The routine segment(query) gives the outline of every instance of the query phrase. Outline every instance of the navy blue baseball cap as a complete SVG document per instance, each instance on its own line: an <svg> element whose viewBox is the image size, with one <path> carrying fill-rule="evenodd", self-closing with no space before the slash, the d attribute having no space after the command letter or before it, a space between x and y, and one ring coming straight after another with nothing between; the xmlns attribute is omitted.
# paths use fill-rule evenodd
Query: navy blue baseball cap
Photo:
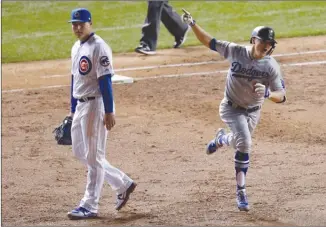
<svg viewBox="0 0 326 227"><path fill-rule="evenodd" d="M91 22L91 15L90 11L85 8L79 8L72 10L71 15L71 20L67 22L83 22L83 23L87 22Z"/></svg>

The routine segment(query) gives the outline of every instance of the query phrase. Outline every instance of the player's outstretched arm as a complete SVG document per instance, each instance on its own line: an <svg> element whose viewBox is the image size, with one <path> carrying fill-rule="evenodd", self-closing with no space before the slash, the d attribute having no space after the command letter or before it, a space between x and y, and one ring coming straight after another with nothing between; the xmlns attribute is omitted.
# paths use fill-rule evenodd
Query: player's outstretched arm
<svg viewBox="0 0 326 227"><path fill-rule="evenodd" d="M201 28L192 17L190 13L184 9L182 9L184 13L182 15L182 21L190 26L195 34L198 40L207 47L210 48L210 43L213 38L213 37Z"/></svg>

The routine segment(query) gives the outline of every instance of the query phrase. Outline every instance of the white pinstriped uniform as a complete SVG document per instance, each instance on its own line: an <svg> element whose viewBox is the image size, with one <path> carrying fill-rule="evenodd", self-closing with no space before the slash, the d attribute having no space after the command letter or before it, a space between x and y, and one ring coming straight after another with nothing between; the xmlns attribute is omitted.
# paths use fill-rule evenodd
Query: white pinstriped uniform
<svg viewBox="0 0 326 227"><path fill-rule="evenodd" d="M92 212L97 212L98 208L98 204L104 180L108 182L112 188L118 194L124 193L133 181L128 176L120 170L112 166L105 158L106 148L106 142L108 133L103 122L105 111L102 96L99 87L98 78L109 73L112 75L114 74L112 63L112 50L104 41L101 37L93 34L86 42L82 44L78 40L74 45L71 52L72 66L71 72L74 78L73 91L74 98L79 99L90 97L96 97L95 99L84 102L78 101L73 120L71 132L72 138L72 149L75 156L85 164L88 168L87 184L84 196L79 205L85 208Z"/></svg>

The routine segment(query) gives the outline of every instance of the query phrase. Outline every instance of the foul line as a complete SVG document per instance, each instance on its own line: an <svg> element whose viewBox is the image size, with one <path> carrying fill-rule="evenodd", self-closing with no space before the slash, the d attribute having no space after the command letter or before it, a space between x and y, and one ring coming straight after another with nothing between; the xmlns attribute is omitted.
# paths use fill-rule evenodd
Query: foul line
<svg viewBox="0 0 326 227"><path fill-rule="evenodd" d="M37 88L33 88L21 89L3 90L2 93L9 93L20 92L34 90L49 89L54 88L58 88L70 86L71 85L56 85L52 86L45 86Z"/></svg>
<svg viewBox="0 0 326 227"><path fill-rule="evenodd" d="M199 76L197 75L208 76L216 74L225 73L229 70L218 70L220 71L215 71L201 72L193 73L175 74L165 75L149 77L135 78L133 79L136 81L147 80L152 79L167 78L184 77ZM34 90L47 89L56 88L67 87L71 85L55 85L53 86L46 86L37 88L17 89L7 90L3 90L2 93L9 93L27 91ZM312 62L293 63L287 64L282 64L280 65L284 67L299 66L323 64L326 64L326 61L314 61Z"/></svg>
<svg viewBox="0 0 326 227"><path fill-rule="evenodd" d="M116 69L113 71L118 72L132 71L143 70L153 69L168 68L174 67L191 66L200 65L222 63L226 61L206 61L204 62L186 63L176 64L158 65L153 66L135 67L120 69ZM41 76L41 78L48 78L61 77L65 77L68 75L52 75L50 76Z"/></svg>
<svg viewBox="0 0 326 227"><path fill-rule="evenodd" d="M180 77L188 77L200 75L204 76L208 76L214 74L225 73L229 71L227 70L221 70L217 71L201 72L194 73L176 74L165 75L149 77L134 78L134 81L137 81L151 79L167 78ZM298 66L311 65L322 64L326 64L326 61L317 61L315 62L306 62L300 63L282 64L281 66L285 67Z"/></svg>
<svg viewBox="0 0 326 227"><path fill-rule="evenodd" d="M115 72L135 71L140 70L156 69L165 68L177 67L196 66L200 65L213 64L222 63L227 62L224 60L222 61L209 61L190 63L172 64L162 65L148 66L140 67L136 67L120 69L116 69ZM278 54L272 56L274 57L283 57L300 55L313 54L322 53L326 53L326 50L316 50L318 51L314 51L300 52L294 53ZM48 78L63 77L67 77L67 75L51 75L49 76L41 76L41 78Z"/></svg>
<svg viewBox="0 0 326 227"><path fill-rule="evenodd" d="M163 75L159 76L147 77L134 78L135 81L138 81L151 79L168 78L180 77L181 78L195 76L201 75L206 76L214 74L223 73L225 73L229 71L227 70L221 70L219 71L213 71L203 72L191 73L177 74Z"/></svg>
<svg viewBox="0 0 326 227"><path fill-rule="evenodd" d="M306 62L298 63L284 64L280 65L285 67L289 66L300 66L309 65L324 64L326 63L326 61L316 61L314 62Z"/></svg>

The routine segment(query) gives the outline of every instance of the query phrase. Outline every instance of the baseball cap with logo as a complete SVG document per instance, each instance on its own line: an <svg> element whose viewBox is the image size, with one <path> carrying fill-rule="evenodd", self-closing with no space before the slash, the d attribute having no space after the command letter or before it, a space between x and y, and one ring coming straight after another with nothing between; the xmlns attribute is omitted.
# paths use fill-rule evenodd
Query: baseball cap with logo
<svg viewBox="0 0 326 227"><path fill-rule="evenodd" d="M68 23L75 22L81 22L85 23L86 22L90 22L91 20L91 15L90 11L85 8L79 8L72 10L71 15L71 20L67 22L70 22Z"/></svg>

